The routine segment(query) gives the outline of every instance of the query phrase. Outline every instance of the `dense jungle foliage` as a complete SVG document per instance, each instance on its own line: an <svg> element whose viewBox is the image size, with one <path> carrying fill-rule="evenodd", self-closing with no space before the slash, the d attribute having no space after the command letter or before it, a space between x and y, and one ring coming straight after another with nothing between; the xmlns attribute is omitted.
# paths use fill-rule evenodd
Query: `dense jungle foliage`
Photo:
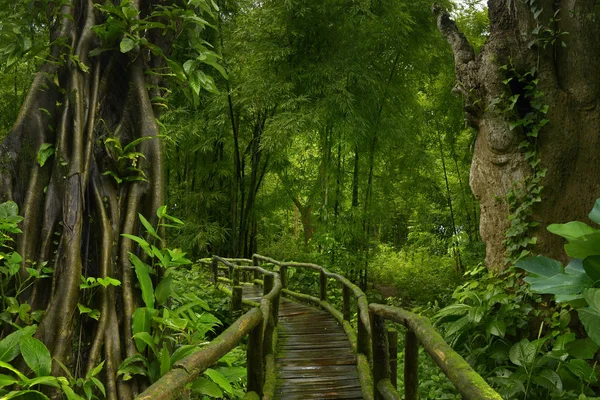
<svg viewBox="0 0 600 400"><path fill-rule="evenodd" d="M102 40L89 59L110 51L142 58L157 50L143 33L154 29L173 40L163 66L145 71L159 77L160 92L151 98L164 150L165 204L149 213L131 216L141 231L122 234L137 246L128 254L139 299L132 317L133 352L114 365L105 359L101 341L87 331L89 324L107 329L103 308L123 280L82 270L71 346L73 355L64 366L36 334L45 313L27 301L38 281L52 281L55 260L24 260L15 244L25 218L19 205L0 192L0 320L0 399L63 396L69 399L115 398L114 383L104 378L111 370L123 382L139 379L141 389L161 378L175 362L204 346L234 320L229 312L229 298L212 287L208 271L195 261L213 255L247 258L257 252L276 259L316 263L349 278L367 292L370 300L406 308L431 318L449 343L506 399L591 399L600 394L597 363L600 344L600 289L594 288L600 277L600 230L580 222L551 225L548 230L567 239L568 264L545 257L527 257L535 241L520 230L515 252L507 251L507 268L489 271L484 265L485 247L479 234L479 205L468 185L475 131L465 123L462 97L456 95L453 53L436 27L430 1L347 0L223 0L176 2L168 6L152 3L160 13L141 18L133 0L116 2L90 2L101 17L92 29ZM55 12L69 2L17 0L0 4L0 140L10 133L37 70L48 63L68 63L89 75L84 62L72 51L67 62L53 57ZM246 378L244 343L187 388L191 398L243 398ZM124 142L106 126L107 133L95 138L95 143L114 163L102 176L118 188L144 180L142 138ZM489 36L488 10L480 1L468 0L456 3L441 0L477 52ZM420 399L459 399L457 392L425 354L420 354ZM45 142L35 156L39 166L60 160L56 146ZM590 220L600 225L600 202L590 212ZM300 284L316 287L318 278L305 277ZM513 227L530 216L514 215ZM100 251L90 251L89 259L100 258ZM502 66L510 80L511 65Z"/></svg>

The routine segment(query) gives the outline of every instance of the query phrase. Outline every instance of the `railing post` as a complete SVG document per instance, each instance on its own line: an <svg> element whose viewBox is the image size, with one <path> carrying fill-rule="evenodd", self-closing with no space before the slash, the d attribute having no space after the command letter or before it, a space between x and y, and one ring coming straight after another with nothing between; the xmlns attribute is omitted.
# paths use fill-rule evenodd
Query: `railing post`
<svg viewBox="0 0 600 400"><path fill-rule="evenodd" d="M272 275L265 274L263 278L263 295L267 295L272 289L273 287L274 279Z"/></svg>
<svg viewBox="0 0 600 400"><path fill-rule="evenodd" d="M247 392L255 391L261 398L265 379L265 370L263 354L263 326L267 317L263 315L263 322L257 325L249 334L247 350Z"/></svg>
<svg viewBox="0 0 600 400"><path fill-rule="evenodd" d="M258 258L257 259L255 255L252 256L253 266L257 267L260 266L260 262ZM255 280L259 279L260 275L260 272L256 271L254 271L254 278Z"/></svg>
<svg viewBox="0 0 600 400"><path fill-rule="evenodd" d="M390 379L392 384L395 389L397 389L397 368L398 360L397 362L398 344L398 334L397 330L393 329L389 329L387 333L388 337L389 353L390 375L391 373Z"/></svg>
<svg viewBox="0 0 600 400"><path fill-rule="evenodd" d="M323 301L327 301L327 284L328 282L327 277L324 270L320 270L320 300Z"/></svg>
<svg viewBox="0 0 600 400"><path fill-rule="evenodd" d="M349 321L350 319L350 290L346 285L342 283L342 287L343 307L343 317L345 321Z"/></svg>
<svg viewBox="0 0 600 400"><path fill-rule="evenodd" d="M385 319L379 316L375 312L370 312L370 316L372 337L372 350L373 360L372 365L374 389L374 397L376 400L383 399L377 388L379 381L390 378L390 367L388 337Z"/></svg>
<svg viewBox="0 0 600 400"><path fill-rule="evenodd" d="M240 270L237 268L233 268L232 273L232 282L233 286L239 286L240 284Z"/></svg>
<svg viewBox="0 0 600 400"><path fill-rule="evenodd" d="M405 356L404 375L405 397L406 400L416 400L418 397L418 340L414 332L408 328L406 333L405 342Z"/></svg>
<svg viewBox="0 0 600 400"><path fill-rule="evenodd" d="M242 307L242 287L238 285L239 286L233 286L232 291L231 313L232 317L236 318L238 313L241 311Z"/></svg>
<svg viewBox="0 0 600 400"><path fill-rule="evenodd" d="M212 264L211 264L213 276L213 283L216 285L218 282L218 261L214 256L212 259Z"/></svg>
<svg viewBox="0 0 600 400"><path fill-rule="evenodd" d="M369 340L367 331L360 316L360 310L357 319L357 351L362 354L369 356Z"/></svg>
<svg viewBox="0 0 600 400"><path fill-rule="evenodd" d="M279 270L281 283L282 284L282 288L287 288L287 267L283 265L284 266L280 266L280 272Z"/></svg>

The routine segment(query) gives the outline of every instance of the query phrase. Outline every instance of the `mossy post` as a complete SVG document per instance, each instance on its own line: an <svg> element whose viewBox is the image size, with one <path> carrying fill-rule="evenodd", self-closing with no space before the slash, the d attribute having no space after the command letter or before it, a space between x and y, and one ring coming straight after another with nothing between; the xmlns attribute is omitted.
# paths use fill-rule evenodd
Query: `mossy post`
<svg viewBox="0 0 600 400"><path fill-rule="evenodd" d="M342 286L343 308L343 317L345 321L349 321L350 319L350 295L351 291L350 290L346 285L342 283L341 286Z"/></svg>
<svg viewBox="0 0 600 400"><path fill-rule="evenodd" d="M398 361L397 363L398 343L398 334L397 330L393 329L389 329L388 332L389 357L390 372L391 376L390 375L390 380L394 388L397 388L397 367Z"/></svg>
<svg viewBox="0 0 600 400"><path fill-rule="evenodd" d="M374 396L375 400L384 399L377 389L378 382L385 379L390 379L391 372L390 369L390 363L388 339L387 329L385 319L372 312L370 316L372 336L372 350L373 358L372 367L373 379L375 384L374 391Z"/></svg>
<svg viewBox="0 0 600 400"><path fill-rule="evenodd" d="M279 275L280 273L280 278L282 286L283 289L287 288L287 267L284 265L283 264L280 268Z"/></svg>
<svg viewBox="0 0 600 400"><path fill-rule="evenodd" d="M253 266L258 267L260 266L260 260L255 256L257 255L253 255L252 258ZM260 272L256 271L254 273L254 280L256 280L260 278Z"/></svg>
<svg viewBox="0 0 600 400"><path fill-rule="evenodd" d="M242 287L238 285L233 287L232 290L231 314L233 318L237 317L237 316L242 309Z"/></svg>
<svg viewBox="0 0 600 400"><path fill-rule="evenodd" d="M247 391L249 392L253 391L262 396L262 392L265 378L265 370L263 354L264 326L267 323L265 314L263 316L263 322L259 324L249 334L247 350Z"/></svg>
<svg viewBox="0 0 600 400"><path fill-rule="evenodd" d="M361 318L357 318L357 348L358 352L363 354L369 357L370 352L369 349L369 339L367 330Z"/></svg>
<svg viewBox="0 0 600 400"><path fill-rule="evenodd" d="M327 277L324 270L320 270L320 300L325 301L327 301Z"/></svg>
<svg viewBox="0 0 600 400"><path fill-rule="evenodd" d="M213 276L213 282L216 286L218 282L218 261L214 256L212 259L212 264L211 264Z"/></svg>
<svg viewBox="0 0 600 400"><path fill-rule="evenodd" d="M405 363L404 370L405 400L416 400L418 397L418 348L419 342L413 330L408 329L406 333L405 342Z"/></svg>

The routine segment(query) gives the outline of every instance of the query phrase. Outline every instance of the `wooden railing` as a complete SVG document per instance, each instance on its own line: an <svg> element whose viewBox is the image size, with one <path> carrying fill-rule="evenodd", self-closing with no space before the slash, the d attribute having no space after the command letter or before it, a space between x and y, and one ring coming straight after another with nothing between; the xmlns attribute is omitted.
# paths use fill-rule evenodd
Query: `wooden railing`
<svg viewBox="0 0 600 400"><path fill-rule="evenodd" d="M175 399L184 387L238 345L242 338L248 335L247 358L247 398L265 398L263 391L266 387L274 387L274 357L275 333L278 317L279 300L282 288L281 280L278 273L255 266L234 265L234 263L242 264L249 260L239 259L226 259L214 256L212 264L215 271L218 267L218 263L222 263L231 274L234 284L232 293L236 293L238 297L235 304L241 310L242 299L239 284L240 273L249 272L263 277L263 281L259 281L263 286L263 295L258 303L250 302L251 309L242 315L228 328L203 349L188 356L174 364L170 371L135 398L141 400L166 400ZM227 279L221 279L215 274L215 283L221 280L230 281ZM269 373L270 381L266 379L265 372Z"/></svg>
<svg viewBox="0 0 600 400"><path fill-rule="evenodd" d="M399 308L376 304L368 304L366 296L360 288L341 275L332 273L317 264L282 262L256 254L250 259L226 259L214 255L211 261L202 260L201 263L211 268L215 285L222 281L232 288L220 285L220 289L229 293L232 297L231 310L233 315L241 314L243 305L249 306L250 310L243 314L226 330L203 349L177 362L170 371L141 394L137 399L160 400L174 399L181 389L235 347L245 335L249 335L247 354L247 398L271 399L274 394L276 376L275 369L275 351L279 302L281 294L322 308L330 313L343 326L357 357L357 368L364 398L369 400L390 399L401 399L396 386L397 364L396 360L398 337L396 330L388 330L385 321L389 320L406 326L405 343L404 376L405 400L414 400L418 399L418 347L420 343L465 400L501 400L500 396L470 366L459 354L454 351L434 329L428 319ZM319 297L288 290L288 268L298 268L312 270L319 274ZM243 299L241 284L244 280L263 286L263 295L259 302ZM340 311L328 300L329 280L336 280L341 287ZM356 321L353 327L351 311L354 305L356 312ZM273 265L273 272L260 266Z"/></svg>

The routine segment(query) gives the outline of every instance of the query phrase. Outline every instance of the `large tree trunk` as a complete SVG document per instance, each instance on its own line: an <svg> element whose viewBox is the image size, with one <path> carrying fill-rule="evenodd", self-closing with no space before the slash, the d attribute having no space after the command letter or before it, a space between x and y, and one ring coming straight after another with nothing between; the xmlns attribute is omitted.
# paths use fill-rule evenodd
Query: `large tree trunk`
<svg viewBox="0 0 600 400"><path fill-rule="evenodd" d="M543 175L543 169L533 166L519 147L525 139L531 143L530 148L538 149L542 167L548 170L541 183L544 187L540 203L533 196L532 219L541 223L526 233L538 238L534 252L564 259L561 239L548 233L545 229L549 223L584 220L600 193L598 169L600 158L599 146L600 142L600 73L600 28L598 11L594 1L550 0L489 0L490 36L478 56L445 11L434 5L440 30L454 51L458 90L464 94L467 119L478 131L471 171L471 187L481 206L481 235L486 244L488 268L505 266L505 234L511 225L506 197L515 182L522 187L532 174ZM551 121L541 129L538 141L531 138L531 126L511 128L509 124L518 120L535 108L531 98L525 98L525 85L538 78L537 88L543 95L541 101L549 106L546 118ZM520 93L514 112L500 111L502 100ZM515 78L517 74L523 75L533 68L536 73L521 80ZM509 84L502 83L512 75L513 79ZM533 32L541 25L537 37ZM508 66L507 72L500 66Z"/></svg>
<svg viewBox="0 0 600 400"><path fill-rule="evenodd" d="M160 67L163 59L157 59L146 50L135 48L125 54L113 49L91 58L88 52L101 45L91 27L104 22L102 13L95 8L91 0L74 0L64 4L51 31L51 55L35 78L12 131L0 145L0 201L13 200L17 202L25 219L22 226L23 234L18 236L16 250L23 256L22 277L28 276L26 267L47 262L54 270L52 281L38 280L33 288L21 301L30 303L34 310L46 310L37 332L55 359L70 367L74 364L73 343L84 356L81 376L104 359L108 399L129 399L136 394L135 380L124 382L116 379L116 372L122 360L136 352L131 330L131 318L138 298L128 254L135 251L132 240L122 237L121 233L138 234L138 212L145 214L152 223L155 210L163 203L163 169L162 150L148 87L158 87L158 75L146 74L147 69ZM80 284L82 276L117 278L121 286L100 287L92 307L101 310L99 321L80 318L77 305L81 300ZM143 136L148 138L132 149L145 155L134 160L119 159L119 151L105 139L113 138L123 146ZM146 30L142 35L166 52L170 35L163 36L160 31ZM42 167L36 159L43 144L51 144L56 152ZM150 13L152 2L133 2L142 19ZM85 323L79 343L73 341L74 325ZM52 374L62 375L60 367L54 362Z"/></svg>

